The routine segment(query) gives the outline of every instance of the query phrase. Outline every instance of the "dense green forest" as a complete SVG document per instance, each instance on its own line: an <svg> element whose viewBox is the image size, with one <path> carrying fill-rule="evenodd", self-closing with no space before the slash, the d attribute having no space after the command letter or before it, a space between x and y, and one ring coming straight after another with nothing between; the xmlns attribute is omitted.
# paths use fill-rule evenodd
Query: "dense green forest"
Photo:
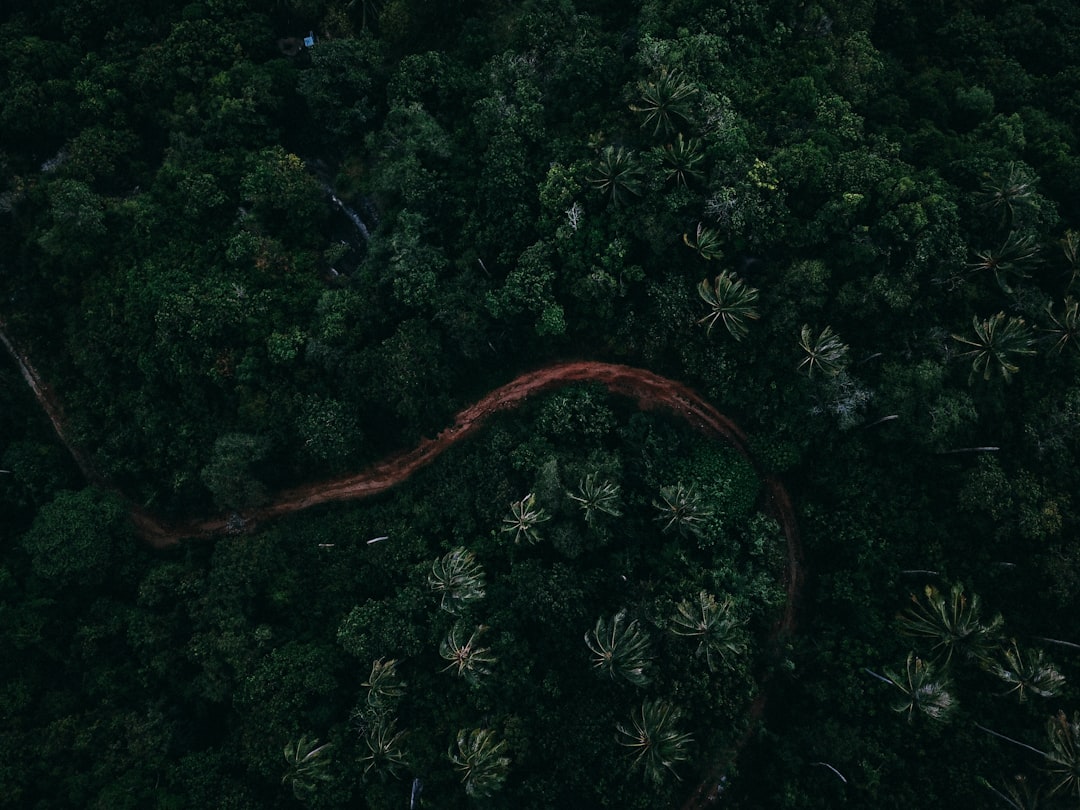
<svg viewBox="0 0 1080 810"><path fill-rule="evenodd" d="M710 778L720 807L1076 807L1080 802L1080 300L1080 7L1065 0L619 0L203 0L25 0L0 10L0 328L36 367L63 408L64 431L95 474L87 481L7 353L0 366L0 803L11 808L680 807ZM391 491L369 501L318 507L243 531L152 550L129 519L134 506L171 521L257 509L283 489L355 472L447 428L457 411L524 371L569 358L635 365L692 386L749 435L751 460L669 412L647 412L588 383L532 398ZM790 570L761 476L782 479L793 498L808 570L793 633L777 634Z"/></svg>

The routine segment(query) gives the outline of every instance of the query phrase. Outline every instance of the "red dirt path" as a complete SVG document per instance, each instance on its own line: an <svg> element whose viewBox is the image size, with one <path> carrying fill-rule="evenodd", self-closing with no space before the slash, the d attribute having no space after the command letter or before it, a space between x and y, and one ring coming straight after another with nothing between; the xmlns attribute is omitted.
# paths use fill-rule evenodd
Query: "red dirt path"
<svg viewBox="0 0 1080 810"><path fill-rule="evenodd" d="M727 442L755 466L764 485L767 512L776 519L784 532L787 548L786 607L772 634L774 643L795 629L797 607L805 575L802 545L790 496L778 478L764 473L749 449L748 439L739 427L689 387L640 368L594 361L557 363L522 375L491 392L456 415L452 424L433 439L425 438L414 449L391 456L354 475L308 484L281 492L270 505L235 516L223 516L168 526L140 507L132 507L132 518L144 540L159 550L174 546L184 539L214 536L237 530L248 532L263 521L321 504L369 497L391 489L431 462L451 446L477 432L491 414L515 408L531 396L576 382L599 382L611 393L633 399L642 410L664 408L683 418L703 434ZM58 435L90 482L102 481L85 458L64 435L62 412L50 389L44 385L28 359L4 334L4 324L0 319L0 340L13 356ZM682 808L693 810L714 805L719 798L718 784L737 754L751 738L764 711L767 695L763 688L748 711L749 726L727 758L717 763Z"/></svg>

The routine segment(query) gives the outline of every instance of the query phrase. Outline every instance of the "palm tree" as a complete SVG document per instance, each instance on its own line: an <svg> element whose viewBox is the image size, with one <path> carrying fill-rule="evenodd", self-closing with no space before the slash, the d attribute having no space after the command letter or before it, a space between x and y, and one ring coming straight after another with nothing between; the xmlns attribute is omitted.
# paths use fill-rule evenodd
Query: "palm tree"
<svg viewBox="0 0 1080 810"><path fill-rule="evenodd" d="M542 508L535 506L535 493L530 493L521 500L510 505L510 512L503 520L502 532L513 532L515 544L520 543L523 539L533 544L539 541L540 537L537 527L540 523L545 522L551 518Z"/></svg>
<svg viewBox="0 0 1080 810"><path fill-rule="evenodd" d="M1047 766L1052 782L1050 794L1052 796L1060 792L1068 792L1080 799L1080 713L1074 713L1071 723L1063 712L1059 711L1056 716L1048 720L1047 729L1051 750L1045 753Z"/></svg>
<svg viewBox="0 0 1080 810"><path fill-rule="evenodd" d="M746 652L746 644L739 636L739 629L743 623L732 616L733 599L728 595L721 603L713 596L702 589L695 600L684 600L676 606L676 611L671 620L671 630L675 635L700 638L697 655L704 653L710 671L715 671L713 652L717 653L723 663L728 664L727 654L738 656Z"/></svg>
<svg viewBox="0 0 1080 810"><path fill-rule="evenodd" d="M1063 237L1059 242L1062 248L1065 257L1070 269L1070 278L1067 287L1071 288L1080 273L1080 231L1069 229L1064 233Z"/></svg>
<svg viewBox="0 0 1080 810"><path fill-rule="evenodd" d="M723 271L710 283L708 279L702 280L698 286L699 297L710 306L710 311L696 322L700 324L707 323L707 336L717 321L722 322L728 331L738 342L748 333L747 321L756 320L760 317L754 305L758 298L758 290L745 284L734 272Z"/></svg>
<svg viewBox="0 0 1080 810"><path fill-rule="evenodd" d="M457 547L433 562L428 582L432 590L441 594L440 608L455 615L464 606L484 597L485 574L474 553L462 547Z"/></svg>
<svg viewBox="0 0 1080 810"><path fill-rule="evenodd" d="M366 728L364 736L365 748L361 753L359 758L364 767L364 777L373 772L383 777L397 775L398 769L408 764L403 743L409 732L396 730L397 719L382 715Z"/></svg>
<svg viewBox="0 0 1080 810"><path fill-rule="evenodd" d="M683 233L683 240L686 245L696 251L700 257L706 260L717 260L723 257L722 245L723 241L720 232L715 229L706 227L700 222L697 227L695 237L691 238L687 233Z"/></svg>
<svg viewBox="0 0 1080 810"><path fill-rule="evenodd" d="M992 274L1002 291L1009 295L1014 294L1008 280L1010 276L1020 280L1030 278L1028 269L1038 263L1040 247L1033 236L1022 236L1013 230L999 248L975 251L975 260L968 265L973 271Z"/></svg>
<svg viewBox="0 0 1080 810"><path fill-rule="evenodd" d="M567 493L568 497L579 505L584 512L586 522L590 525L594 524L599 514L603 513L615 517L621 516L619 505L620 486L610 481L598 482L596 473L591 473L579 482L579 494Z"/></svg>
<svg viewBox="0 0 1080 810"><path fill-rule="evenodd" d="M401 698L405 690L405 683L397 674L396 668L398 663L396 659L385 660L381 658L372 661L372 668L368 680L361 684L367 690L366 705L378 713L388 710Z"/></svg>
<svg viewBox="0 0 1080 810"><path fill-rule="evenodd" d="M1028 648L1025 654L1020 651L1015 640L1011 640L1011 645L1003 650L1004 665L996 662L991 663L990 670L1010 687L1005 694L1016 692L1021 702L1025 701L1028 691L1042 697L1052 697L1057 695L1065 679L1051 662L1046 659L1044 651L1038 648Z"/></svg>
<svg viewBox="0 0 1080 810"><path fill-rule="evenodd" d="M827 326L815 339L809 324L803 324L799 344L805 355L796 368L806 373L811 379L816 371L834 378L843 369L849 349L832 330L831 326Z"/></svg>
<svg viewBox="0 0 1080 810"><path fill-rule="evenodd" d="M700 496L692 486L687 489L681 482L674 486L665 486L661 488L660 493L663 504L653 500L653 506L662 512L656 519L664 524L662 531L666 533L675 528L681 534L692 534L700 537L705 529L705 522L712 514L711 510L703 505Z"/></svg>
<svg viewBox="0 0 1080 810"><path fill-rule="evenodd" d="M314 795L318 783L329 781L333 778L327 771L330 761L328 752L332 743L319 744L318 740L311 741L303 735L299 740L284 747L284 758L288 766L280 784L291 784L294 796L303 802Z"/></svg>
<svg viewBox="0 0 1080 810"><path fill-rule="evenodd" d="M1000 212L1000 225L1013 225L1017 208L1030 207L1035 189L1034 188L1037 179L1029 169L1010 161L1004 178L993 178L988 175L977 196L981 207L987 210Z"/></svg>
<svg viewBox="0 0 1080 810"><path fill-rule="evenodd" d="M951 587L948 599L934 586L928 585L924 590L924 600L911 596L912 606L898 616L901 631L908 635L926 638L933 642L932 647L942 659L943 665L947 665L957 650L967 657L986 662L993 650L1003 622L1000 613L987 624L983 624L980 617L981 603L978 594L965 595L962 583L956 583Z"/></svg>
<svg viewBox="0 0 1080 810"><path fill-rule="evenodd" d="M690 122L689 102L697 93L698 89L684 79L680 71L663 68L657 78L652 81L639 83L641 98L638 104L629 106L631 110L645 116L642 127L652 125L654 137L662 132L666 134Z"/></svg>
<svg viewBox="0 0 1080 810"><path fill-rule="evenodd" d="M1052 303L1048 302L1045 309L1050 320L1054 326L1045 330L1055 337L1054 345L1050 348L1050 353L1060 353L1068 344L1080 350L1080 343L1077 339L1080 334L1080 303L1071 296L1067 296L1064 302L1064 310L1060 318L1054 313Z"/></svg>
<svg viewBox="0 0 1080 810"><path fill-rule="evenodd" d="M460 729L456 737L456 751L454 744L449 748L447 755L458 771L463 774L462 778L467 794L473 797L488 797L499 788L505 779L509 764L509 759L501 755L506 741L496 741L494 732L486 729Z"/></svg>
<svg viewBox="0 0 1080 810"><path fill-rule="evenodd" d="M1041 787L1033 788L1026 777L1021 774L1016 774L1004 787L1004 791L998 789L985 779L980 777L976 780L984 787L992 792L1008 806L1016 810L1036 810L1046 806L1041 799Z"/></svg>
<svg viewBox="0 0 1080 810"><path fill-rule="evenodd" d="M471 683L476 683L483 676L490 674L489 665L495 662L496 658L487 647L478 646L478 639L488 628L484 625L478 625L466 642L462 642L460 637L463 632L461 625L457 623L440 644L439 650L441 657L450 663L441 671L451 671Z"/></svg>
<svg viewBox="0 0 1080 810"><path fill-rule="evenodd" d="M674 181L677 187L687 188L690 180L700 180L704 174L696 168L704 158L699 140L693 138L685 139L680 131L673 143L654 150L667 172L666 181Z"/></svg>
<svg viewBox="0 0 1080 810"><path fill-rule="evenodd" d="M609 623L602 617L598 619L593 630L585 633L585 643L593 654L593 663L598 673L605 674L613 680L623 679L636 686L644 686L650 681L644 670L650 659L648 638L635 619L626 625L626 610L619 610Z"/></svg>
<svg viewBox="0 0 1080 810"><path fill-rule="evenodd" d="M960 356L972 356L972 370L969 383L977 372L981 372L984 380L989 380L996 370L1007 383L1019 369L1013 359L1018 356L1035 354L1032 335L1023 318L1013 317L1006 318L1004 312L1000 312L980 322L976 315L972 320L975 336L973 340L953 334L954 339L973 348Z"/></svg>
<svg viewBox="0 0 1080 810"><path fill-rule="evenodd" d="M947 678L936 674L934 665L919 658L912 652L907 655L905 671L900 675L887 668L884 669L884 678L871 673L898 688L903 695L893 705L894 711L907 714L907 721L911 723L916 710L935 720L945 720L955 707L955 702L949 690L950 685Z"/></svg>
<svg viewBox="0 0 1080 810"><path fill-rule="evenodd" d="M642 765L646 779L659 785L668 773L675 774L674 765L687 759L687 747L692 741L691 735L679 732L673 727L682 713L671 704L663 700L643 701L639 711L632 715L630 726L617 724L618 742L632 750L634 766Z"/></svg>
<svg viewBox="0 0 1080 810"><path fill-rule="evenodd" d="M597 166L598 177L590 178L589 182L603 193L610 203L618 205L625 204L633 196L641 196L641 170L635 163L632 152L621 147L616 148L609 145L601 152Z"/></svg>

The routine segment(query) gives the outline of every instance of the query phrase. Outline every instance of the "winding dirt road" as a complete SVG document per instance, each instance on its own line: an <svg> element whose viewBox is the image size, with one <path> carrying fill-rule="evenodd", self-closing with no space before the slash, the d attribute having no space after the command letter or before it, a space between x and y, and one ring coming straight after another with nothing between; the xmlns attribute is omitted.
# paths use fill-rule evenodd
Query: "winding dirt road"
<svg viewBox="0 0 1080 810"><path fill-rule="evenodd" d="M433 439L425 438L415 448L387 458L354 475L310 484L281 492L270 505L238 515L222 516L168 526L141 508L132 507L132 519L144 540L159 550L174 546L183 540L250 530L266 520L321 504L366 498L389 490L435 460L451 446L477 432L491 415L515 408L534 395L578 382L600 383L613 394L633 399L642 410L665 409L679 416L704 435L727 442L754 466L764 484L765 509L781 526L787 543L786 607L771 636L774 643L795 629L797 608L805 575L803 551L791 498L779 479L762 471L741 429L689 387L640 368L594 361L577 361L551 365L522 375L491 392L456 415L452 424ZM84 455L66 439L60 405L26 357L4 334L4 324L0 320L0 340L13 357L60 438L90 482L102 482ZM693 810L714 805L719 798L719 783L736 755L751 737L766 705L767 693L764 687L749 709L750 725L729 756L716 764L682 808Z"/></svg>

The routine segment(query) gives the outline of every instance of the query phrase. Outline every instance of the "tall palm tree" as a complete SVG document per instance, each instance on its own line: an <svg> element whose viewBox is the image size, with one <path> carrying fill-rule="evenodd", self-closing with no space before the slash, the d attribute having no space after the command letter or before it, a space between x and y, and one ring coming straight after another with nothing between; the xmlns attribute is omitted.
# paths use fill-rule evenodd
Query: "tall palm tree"
<svg viewBox="0 0 1080 810"><path fill-rule="evenodd" d="M919 712L935 720L945 720L955 707L955 701L949 690L950 685L946 677L938 675L933 664L923 661L912 652L908 654L904 673L898 674L887 668L884 669L885 679L899 690L903 695L893 704L893 709L899 713L906 713L908 722L912 722L915 713Z"/></svg>
<svg viewBox="0 0 1080 810"><path fill-rule="evenodd" d="M619 743L627 747L633 755L633 765L642 767L646 779L659 785L668 773L678 776L673 767L688 757L687 747L693 741L691 736L676 730L675 725L682 712L665 700L643 701L639 710L632 715L630 725L617 724L617 735Z"/></svg>
<svg viewBox="0 0 1080 810"><path fill-rule="evenodd" d="M1059 242L1070 270L1070 278L1067 287L1071 288L1080 274L1080 231L1069 229L1064 233L1063 237Z"/></svg>
<svg viewBox="0 0 1080 810"><path fill-rule="evenodd" d="M663 486L660 491L662 503L653 500L653 506L662 512L656 519L664 524L662 531L666 534L673 529L684 535L691 534L700 537L705 529L705 522L712 514L711 510L703 504L701 497L694 487L685 487L681 482L674 486Z"/></svg>
<svg viewBox="0 0 1080 810"><path fill-rule="evenodd" d="M1013 230L999 247L974 252L975 260L969 263L969 268L976 272L992 274L1002 291L1009 295L1013 295L1013 290L1009 282L1009 278L1022 279L1031 278L1028 270L1038 263L1040 247L1036 239L1031 235L1023 236Z"/></svg>
<svg viewBox="0 0 1080 810"><path fill-rule="evenodd" d="M976 197L981 207L1000 214L1000 224L1012 226L1018 209L1030 207L1038 179L1029 168L1021 166L1014 162L1010 162L1004 176L994 177L988 175Z"/></svg>
<svg viewBox="0 0 1080 810"><path fill-rule="evenodd" d="M832 330L831 326L826 326L815 338L809 324L804 324L801 330L799 344L805 354L796 368L806 373L811 379L816 371L827 376L836 377L844 367L849 349Z"/></svg>
<svg viewBox="0 0 1080 810"><path fill-rule="evenodd" d="M1004 785L1004 790L1000 790L994 786L986 779L979 777L977 781L1005 803L1005 805L1015 810L1038 810L1047 806L1042 800L1040 786L1033 787L1027 778L1021 774L1017 774Z"/></svg>
<svg viewBox="0 0 1080 810"><path fill-rule="evenodd" d="M645 686L650 679L644 671L650 659L648 638L636 620L626 623L626 610L619 610L609 622L602 617L597 620L595 627L584 635L585 643L593 654L593 663L596 670L614 680L623 679L637 686Z"/></svg>
<svg viewBox="0 0 1080 810"><path fill-rule="evenodd" d="M313 797L319 783L331 781L332 777L327 771L330 764L329 750L332 743L319 744L318 740L310 740L304 735L296 743L291 742L284 747L284 758L288 767L281 781L283 785L290 784L295 797L303 801Z"/></svg>
<svg viewBox="0 0 1080 810"><path fill-rule="evenodd" d="M1046 754L1047 768L1052 781L1051 796L1060 792L1072 794L1076 799L1080 799L1080 713L1074 713L1073 720L1069 721L1064 712L1060 711L1048 721L1047 730L1051 749Z"/></svg>
<svg viewBox="0 0 1080 810"><path fill-rule="evenodd" d="M535 493L530 493L521 500L510 505L510 512L503 520L502 532L514 533L514 539L515 545L523 540L533 544L539 541L540 537L537 526L551 518L542 508L536 506Z"/></svg>
<svg viewBox="0 0 1080 810"><path fill-rule="evenodd" d="M723 255L722 247L723 237L718 230L706 227L699 222L694 237L690 237L688 233L683 233L683 240L686 245L697 252L700 257L706 260L719 260Z"/></svg>
<svg viewBox="0 0 1080 810"><path fill-rule="evenodd" d="M662 164L667 171L666 181L675 183L677 187L688 188L690 181L699 181L703 176L702 172L696 167L704 160L700 140L693 138L685 139L680 131L673 143L654 149L654 153L658 155Z"/></svg>
<svg viewBox="0 0 1080 810"><path fill-rule="evenodd" d="M755 307L758 297L758 290L745 284L734 272L723 271L710 283L708 279L702 280L698 286L699 297L710 306L710 311L696 322L707 324L707 336L713 327L719 320L737 341L745 337L748 332L747 321L756 320L760 317Z"/></svg>
<svg viewBox="0 0 1080 810"><path fill-rule="evenodd" d="M465 606L484 597L485 575L482 567L472 552L463 547L457 547L433 562L428 582L432 590L441 595L440 608L452 614L456 614Z"/></svg>
<svg viewBox="0 0 1080 810"><path fill-rule="evenodd" d="M609 145L602 150L597 163L597 175L588 181L603 194L609 202L618 205L626 204L632 197L640 196L642 187L641 170L634 160L632 151L619 147L617 148Z"/></svg>
<svg viewBox="0 0 1080 810"><path fill-rule="evenodd" d="M697 88L684 78L680 71L663 68L656 79L639 83L640 98L639 103L629 106L632 111L644 115L643 128L652 125L654 137L662 132L666 134L676 130L689 123L691 117L690 108L690 101L698 92Z"/></svg>
<svg viewBox="0 0 1080 810"><path fill-rule="evenodd" d="M380 658L372 661L372 668L368 680L360 684L367 690L366 705L378 713L390 710L403 695L405 690L405 683L397 674L397 659L386 660Z"/></svg>
<svg viewBox="0 0 1080 810"><path fill-rule="evenodd" d="M723 663L728 664L727 654L738 656L746 652L746 642L740 638L740 628L744 623L732 615L733 599L728 595L721 603L712 595L702 589L695 600L684 600L676 606L676 611L671 620L671 630L675 635L700 638L697 655L704 654L710 671L715 671L713 653L717 654Z"/></svg>
<svg viewBox="0 0 1080 810"><path fill-rule="evenodd" d="M948 598L932 585L925 586L922 600L913 594L911 598L912 605L897 617L901 631L908 635L924 638L932 642L932 647L946 666L954 653L959 652L966 657L982 661L987 661L996 645L1003 621L999 613L985 625L981 620L981 603L978 594L966 595L962 584L956 583L950 589Z"/></svg>
<svg viewBox="0 0 1080 810"><path fill-rule="evenodd" d="M1016 692L1021 702L1025 701L1029 692L1042 697L1052 697L1057 695L1065 681L1064 677L1046 657L1044 651L1038 648L1029 648L1023 654L1019 649L1016 641L1012 640L1010 646L1002 650L1003 664L996 662L990 664L990 671L1010 686L1006 694Z"/></svg>
<svg viewBox="0 0 1080 810"><path fill-rule="evenodd" d="M506 742L497 740L493 731L486 729L460 729L456 737L456 746L452 744L448 751L448 757L462 775L466 791L469 796L481 798L489 796L499 788L505 780L509 766L509 758L502 755Z"/></svg>
<svg viewBox="0 0 1080 810"><path fill-rule="evenodd" d="M365 777L371 774L376 774L382 777L397 775L400 768L407 765L407 756L403 744L409 732L397 730L397 719L382 714L366 727L364 735L365 746L359 757L364 768L363 772Z"/></svg>
<svg viewBox="0 0 1080 810"><path fill-rule="evenodd" d="M1071 296L1067 296L1064 302L1064 310L1059 318L1054 312L1052 303L1048 301L1045 310L1053 326L1046 329L1054 338L1054 343L1049 353L1059 353L1068 345L1080 350L1080 307L1080 303Z"/></svg>
<svg viewBox="0 0 1080 810"><path fill-rule="evenodd" d="M495 662L496 658L487 647L481 647L478 643L479 638L488 628L484 625L477 626L466 641L462 641L463 629L460 624L456 624L439 645L440 656L449 663L442 671L451 671L471 683L477 683L482 676L490 674L489 665Z"/></svg>
<svg viewBox="0 0 1080 810"><path fill-rule="evenodd" d="M981 372L984 380L989 380L997 371L1007 383L1020 370L1014 361L1017 357L1035 354L1032 335L1023 318L1013 317L1006 318L1004 312L1000 312L980 322L976 315L972 320L975 336L973 340L953 334L954 339L973 348L960 354L972 357L972 371L969 383L975 374Z"/></svg>
<svg viewBox="0 0 1080 810"><path fill-rule="evenodd" d="M598 481L597 474L591 473L579 482L579 494L567 493L568 497L577 503L585 514L585 519L588 524L593 525L600 514L606 514L617 518L622 514L619 508L619 501L620 489L619 485L609 481Z"/></svg>

